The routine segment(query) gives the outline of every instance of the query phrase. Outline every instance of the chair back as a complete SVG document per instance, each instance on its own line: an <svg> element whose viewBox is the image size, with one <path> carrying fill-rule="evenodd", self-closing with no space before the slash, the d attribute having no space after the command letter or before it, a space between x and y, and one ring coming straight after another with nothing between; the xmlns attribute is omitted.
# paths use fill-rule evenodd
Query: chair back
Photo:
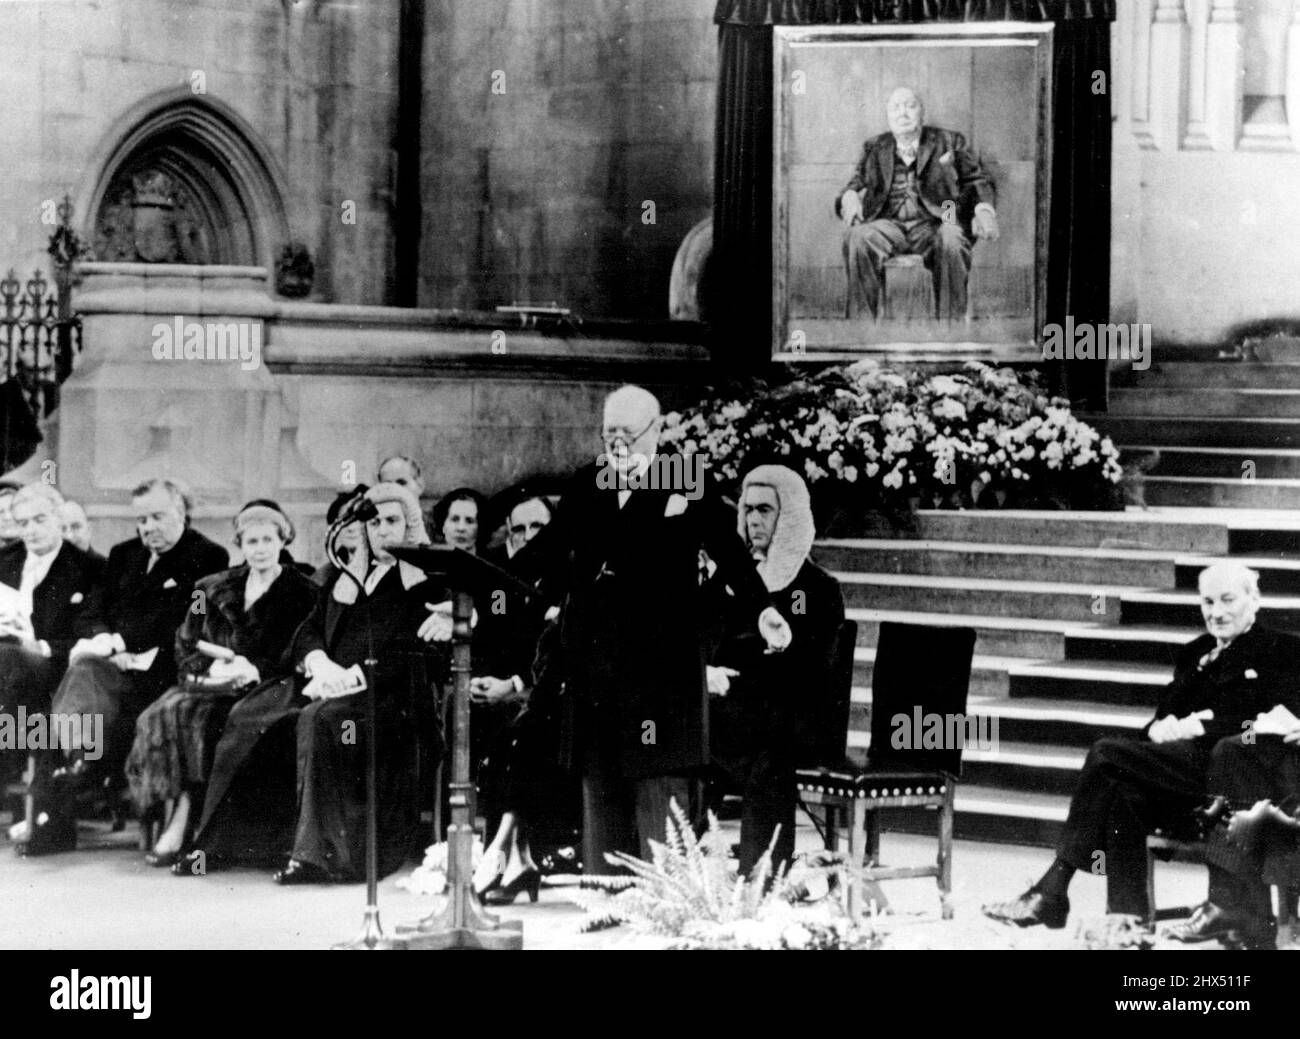
<svg viewBox="0 0 1300 1039"><path fill-rule="evenodd" d="M819 690L816 702L816 717L811 720L811 725L800 726L810 735L800 750L800 764L835 767L845 763L851 719L851 695L858 624L851 620L843 620L838 629L830 650L829 663L826 672L826 688Z"/></svg>
<svg viewBox="0 0 1300 1039"><path fill-rule="evenodd" d="M868 756L869 768L943 772L960 777L962 750L976 730L976 723L966 718L966 706L976 633L973 628L917 625L888 621L881 623L872 680L871 742Z"/></svg>

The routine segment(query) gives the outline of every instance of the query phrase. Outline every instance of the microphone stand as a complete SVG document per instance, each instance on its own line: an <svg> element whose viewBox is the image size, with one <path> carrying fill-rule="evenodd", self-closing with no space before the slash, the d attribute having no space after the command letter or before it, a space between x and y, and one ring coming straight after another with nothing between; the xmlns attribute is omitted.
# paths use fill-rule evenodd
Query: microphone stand
<svg viewBox="0 0 1300 1039"><path fill-rule="evenodd" d="M373 511L374 505L361 498L353 507L344 509L327 534L326 549L329 560L351 579L357 586L359 596L364 602L367 645L367 654L363 664L367 684L366 699L367 752L366 760L366 904L361 932L352 941L333 945L334 950L371 950L404 948L403 943L386 938L380 921L378 901L377 808L377 697L376 676L377 660L374 647L373 609L362 580L343 564L337 553L337 540L343 529L353 522L365 522L368 504ZM373 551L367 543L366 552ZM369 536L363 529L363 539Z"/></svg>

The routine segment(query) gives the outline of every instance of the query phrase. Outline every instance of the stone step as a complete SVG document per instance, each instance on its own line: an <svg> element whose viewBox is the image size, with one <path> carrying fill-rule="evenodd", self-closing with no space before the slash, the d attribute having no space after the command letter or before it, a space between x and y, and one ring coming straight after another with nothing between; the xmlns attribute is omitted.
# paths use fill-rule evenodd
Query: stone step
<svg viewBox="0 0 1300 1039"><path fill-rule="evenodd" d="M968 697L966 713L989 717L996 739L1025 743L1039 743L1088 748L1097 739L1108 736L1133 735L1145 727L1152 713L1148 707L1098 703L1093 701L1025 698L1010 699L1004 696L980 694L972 688ZM850 746L865 751L869 746L872 704L872 692L869 686L854 686Z"/></svg>
<svg viewBox="0 0 1300 1039"><path fill-rule="evenodd" d="M862 539L852 544L828 543L818 546L817 559L821 565L843 571L961 577L1012 578L1029 573L1040 580L1106 584L1128 583L1156 587L1173 585L1175 552L1116 550L1029 545L992 545L976 542L954 542L923 540Z"/></svg>
<svg viewBox="0 0 1300 1039"><path fill-rule="evenodd" d="M968 702L968 710L985 714L996 720L998 739L1017 742L1087 748L1100 737L1134 735L1142 730L1150 719L1151 712L1147 708L1098 703L1093 701L1026 698L1000 699L972 696Z"/></svg>
<svg viewBox="0 0 1300 1039"><path fill-rule="evenodd" d="M1228 522L1206 509L1189 518L1179 514L1153 511L1077 512L1048 512L1033 510L926 510L917 512L917 538L925 540L991 544L1094 548L1117 541L1158 550L1220 554L1228 551Z"/></svg>
<svg viewBox="0 0 1300 1039"><path fill-rule="evenodd" d="M1276 509L1300 509L1300 479L1257 479L1148 476L1142 478L1143 498L1148 506L1177 506Z"/></svg>
<svg viewBox="0 0 1300 1039"><path fill-rule="evenodd" d="M988 656L1001 656L1038 659L1062 659L1064 654L1065 632L1079 628L1077 622L1052 619L973 615L958 615L935 612L886 610L869 608L848 608L846 617L858 623L858 646L873 647L877 644L880 624L885 621L942 627L959 626L973 627L976 632L975 653Z"/></svg>
<svg viewBox="0 0 1300 1039"><path fill-rule="evenodd" d="M1137 415L1080 414L1080 418L1092 425L1122 448L1129 445L1142 444L1189 446L1195 447L1210 444L1218 446L1289 448L1300 446L1300 419Z"/></svg>
<svg viewBox="0 0 1300 1039"><path fill-rule="evenodd" d="M1193 416L1268 419L1300 418L1300 389L1264 387L1238 388L1182 388L1161 386L1149 388L1120 388L1109 391L1108 412L1111 416L1163 416L1178 418Z"/></svg>
<svg viewBox="0 0 1300 1039"><path fill-rule="evenodd" d="M1065 633L1064 659L1072 661L1153 664L1172 668L1180 649L1203 632L1203 627L1139 627L1123 624L1117 626L1089 626L1072 629Z"/></svg>
<svg viewBox="0 0 1300 1039"><path fill-rule="evenodd" d="M1145 591L1124 594L1119 605L1122 625L1183 627L1189 629L1201 628L1203 624L1197 594L1187 591ZM1260 622L1273 629L1289 632L1300 632L1300 597L1266 596L1261 599Z"/></svg>
<svg viewBox="0 0 1300 1039"><path fill-rule="evenodd" d="M1189 447L1137 445L1123 447L1125 457L1145 457L1156 451L1159 457L1147 472L1149 476L1175 476L1234 479L1300 479L1300 451L1274 448Z"/></svg>
<svg viewBox="0 0 1300 1039"><path fill-rule="evenodd" d="M1260 591L1265 595L1300 596L1300 560L1269 557L1233 556L1232 561L1255 569L1259 574ZM1175 588L1195 591L1198 587L1198 576L1207 564L1206 557L1180 556L1175 561Z"/></svg>
<svg viewBox="0 0 1300 1039"><path fill-rule="evenodd" d="M844 572L833 573L841 584L846 606L878 609L1019 617L1037 617L1086 622L1118 622L1120 597L1144 589L1125 585L1088 585L1071 583Z"/></svg>
<svg viewBox="0 0 1300 1039"><path fill-rule="evenodd" d="M1023 658L977 654L972 659L971 681L968 692L970 696L1005 698L1009 695L1009 673L1013 666L1023 663ZM854 684L866 688L870 686L877 648L859 646L855 649L854 670Z"/></svg>
<svg viewBox="0 0 1300 1039"><path fill-rule="evenodd" d="M1100 661L1063 661L1058 663L1036 663L1020 664L1009 669L1009 694L1013 699L1026 698L1051 700L1088 701L1137 707L1154 707L1161 691L1172 678L1172 667L1155 664L1115 663Z"/></svg>
<svg viewBox="0 0 1300 1039"><path fill-rule="evenodd" d="M1054 847L1058 841L1069 809L1069 795L1009 789L964 780L959 782L955 794L954 834L959 839ZM882 829L894 832L933 834L937 832L936 812L920 810L894 810L882 813ZM1009 880L1011 889L1027 878L1015 877Z"/></svg>
<svg viewBox="0 0 1300 1039"><path fill-rule="evenodd" d="M1127 366L1110 370L1112 394L1116 388L1189 389L1224 389L1273 387L1280 389L1300 389L1300 364L1246 362L1226 362L1163 361L1163 348L1159 349L1162 361L1141 372Z"/></svg>
<svg viewBox="0 0 1300 1039"><path fill-rule="evenodd" d="M963 754L963 780L970 783L1031 792L1057 794L1068 796L1075 790L1087 751L1077 747L1064 747L1052 744L1026 743L1001 739L992 749L966 748Z"/></svg>

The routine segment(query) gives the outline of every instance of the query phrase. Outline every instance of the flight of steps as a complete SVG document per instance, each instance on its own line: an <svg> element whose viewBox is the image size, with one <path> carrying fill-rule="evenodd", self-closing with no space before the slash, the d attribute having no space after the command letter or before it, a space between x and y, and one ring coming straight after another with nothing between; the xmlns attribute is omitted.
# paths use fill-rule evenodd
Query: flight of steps
<svg viewBox="0 0 1300 1039"><path fill-rule="evenodd" d="M1083 416L1113 438L1128 460L1158 458L1144 478L1145 504L1199 507L1300 508L1300 364L1217 358L1217 349L1167 346L1154 349L1158 361L1145 371L1113 370L1107 414ZM1279 357L1293 355L1300 361L1300 343L1286 342L1286 350L1278 346L1264 356Z"/></svg>
<svg viewBox="0 0 1300 1039"><path fill-rule="evenodd" d="M1088 746L1100 736L1135 732L1150 718L1161 687L1169 681L1177 649L1202 631L1195 577L1208 560L1231 555L1262 571L1263 623L1300 632L1300 516L1259 511L1158 509L1112 513L937 511L919 513L916 540L827 540L818 543L813 557L841 581L849 616L859 624L850 752L864 753L869 731L871 673L880 621L973 626L977 634L968 710L997 719L999 737L994 750L967 749L957 799L957 835L963 837L1050 846L1058 836ZM886 823L892 828L933 830L933 819L900 812Z"/></svg>

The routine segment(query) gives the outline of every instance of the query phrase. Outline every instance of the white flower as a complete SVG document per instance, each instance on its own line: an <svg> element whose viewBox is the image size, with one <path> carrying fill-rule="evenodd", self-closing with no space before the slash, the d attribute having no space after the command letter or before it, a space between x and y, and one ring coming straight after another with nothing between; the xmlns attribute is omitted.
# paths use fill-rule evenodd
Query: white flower
<svg viewBox="0 0 1300 1039"><path fill-rule="evenodd" d="M792 924L784 929L781 934L782 943L789 949L803 949L810 945L813 935L807 928L800 924Z"/></svg>
<svg viewBox="0 0 1300 1039"><path fill-rule="evenodd" d="M903 479L902 468L895 468L881 480L883 486L896 490L902 487Z"/></svg>
<svg viewBox="0 0 1300 1039"><path fill-rule="evenodd" d="M850 465L844 467L841 473L842 478L848 482L856 482L858 475L858 469L854 466Z"/></svg>

